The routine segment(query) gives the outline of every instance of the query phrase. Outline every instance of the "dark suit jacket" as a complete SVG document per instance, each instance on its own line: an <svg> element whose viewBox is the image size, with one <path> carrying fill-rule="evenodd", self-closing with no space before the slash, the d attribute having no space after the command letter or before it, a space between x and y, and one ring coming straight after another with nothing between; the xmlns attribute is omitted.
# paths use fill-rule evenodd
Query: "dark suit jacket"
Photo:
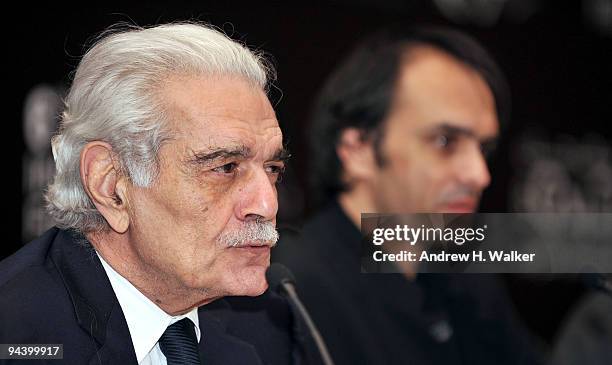
<svg viewBox="0 0 612 365"><path fill-rule="evenodd" d="M68 232L53 228L36 240L26 245L15 254L0 263L0 343L47 344L63 344L63 364L136 364L136 359L125 317L99 259L91 247ZM285 300L273 294L268 293L256 298L237 297L218 300L199 309L199 318L202 335L200 350L204 364L287 364L292 362L293 350L293 341L291 333L292 318ZM19 360L15 364L25 364L29 361ZM62 363L57 360L50 360L51 364ZM12 361L0 360L1 365Z"/></svg>
<svg viewBox="0 0 612 365"><path fill-rule="evenodd" d="M337 365L374 364L417 364L421 365L442 364L531 364L539 362L531 348L529 336L515 317L509 299L494 275L462 274L419 274L415 281L410 281L400 274L360 274L360 232L346 216L338 204L334 203L308 221L299 236L289 239L287 232L273 253L273 260L287 265L294 272L298 292L320 330Z"/></svg>

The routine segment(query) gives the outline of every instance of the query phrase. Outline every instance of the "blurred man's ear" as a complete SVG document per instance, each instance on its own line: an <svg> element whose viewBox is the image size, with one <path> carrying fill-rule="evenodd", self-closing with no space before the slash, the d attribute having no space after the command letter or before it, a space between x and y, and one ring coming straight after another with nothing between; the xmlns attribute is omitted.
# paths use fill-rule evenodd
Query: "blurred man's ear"
<svg viewBox="0 0 612 365"><path fill-rule="evenodd" d="M369 181L374 178L378 168L376 161L374 147L374 143L371 138L364 138L363 131L356 128L347 128L342 131L339 137L339 141L336 147L336 152L342 165L344 182L350 186L356 183Z"/></svg>
<svg viewBox="0 0 612 365"><path fill-rule="evenodd" d="M94 141L87 144L83 149L81 153L80 173L82 183L86 192L98 211L101 213L111 228L118 233L122 233L126 232L129 225L129 216L127 194L127 187L128 181L120 172L118 164L113 157L112 147L107 143L100 141Z"/></svg>

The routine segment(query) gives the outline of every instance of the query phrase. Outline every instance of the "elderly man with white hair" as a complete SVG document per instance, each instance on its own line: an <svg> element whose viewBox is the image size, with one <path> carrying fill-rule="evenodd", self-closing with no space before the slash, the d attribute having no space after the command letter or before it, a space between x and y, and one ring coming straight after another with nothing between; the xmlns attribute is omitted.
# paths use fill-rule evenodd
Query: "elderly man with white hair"
<svg viewBox="0 0 612 365"><path fill-rule="evenodd" d="M57 225L0 264L0 343L26 346L63 345L59 356L68 364L289 364L293 356L290 328L292 320L284 300L270 294L248 299L220 299L227 296L259 296L267 290L265 272L269 264L270 250L279 238L274 225L278 206L276 184L288 154L283 147L281 130L265 91L273 71L263 57L204 24L174 23L147 28L131 27L127 30L106 32L82 58L65 103L60 130L52 142L57 171L47 193L48 208ZM57 363L39 349L37 358ZM13 348L11 359L20 358Z"/></svg>

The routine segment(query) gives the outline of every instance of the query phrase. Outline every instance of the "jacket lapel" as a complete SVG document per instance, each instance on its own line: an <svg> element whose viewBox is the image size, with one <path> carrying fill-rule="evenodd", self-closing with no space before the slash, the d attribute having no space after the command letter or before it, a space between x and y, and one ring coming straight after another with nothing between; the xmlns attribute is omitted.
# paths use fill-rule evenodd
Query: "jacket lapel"
<svg viewBox="0 0 612 365"><path fill-rule="evenodd" d="M114 364L138 364L127 325L123 314L118 304L112 311L106 325L107 334L106 339L102 344L98 351L90 360L89 365Z"/></svg>

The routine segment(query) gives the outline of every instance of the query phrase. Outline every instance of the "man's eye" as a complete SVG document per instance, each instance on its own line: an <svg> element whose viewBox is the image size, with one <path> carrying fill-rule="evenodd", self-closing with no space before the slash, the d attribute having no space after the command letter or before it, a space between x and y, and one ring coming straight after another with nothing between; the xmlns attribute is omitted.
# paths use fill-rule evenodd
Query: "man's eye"
<svg viewBox="0 0 612 365"><path fill-rule="evenodd" d="M273 165L271 165L266 167L267 172L273 174L280 174L284 171L285 167L283 166Z"/></svg>
<svg viewBox="0 0 612 365"><path fill-rule="evenodd" d="M455 137L442 134L440 135L435 136L434 141L434 145L439 148L445 149L453 147L456 141Z"/></svg>
<svg viewBox="0 0 612 365"><path fill-rule="evenodd" d="M272 176L271 177L271 178L274 183L278 183L281 182L283 173L285 169L285 165L268 165L270 166L266 166L266 173Z"/></svg>
<svg viewBox="0 0 612 365"><path fill-rule="evenodd" d="M234 172L238 166L238 164L234 162L230 163L228 163L218 167L212 169L212 171L225 174L230 174Z"/></svg>

